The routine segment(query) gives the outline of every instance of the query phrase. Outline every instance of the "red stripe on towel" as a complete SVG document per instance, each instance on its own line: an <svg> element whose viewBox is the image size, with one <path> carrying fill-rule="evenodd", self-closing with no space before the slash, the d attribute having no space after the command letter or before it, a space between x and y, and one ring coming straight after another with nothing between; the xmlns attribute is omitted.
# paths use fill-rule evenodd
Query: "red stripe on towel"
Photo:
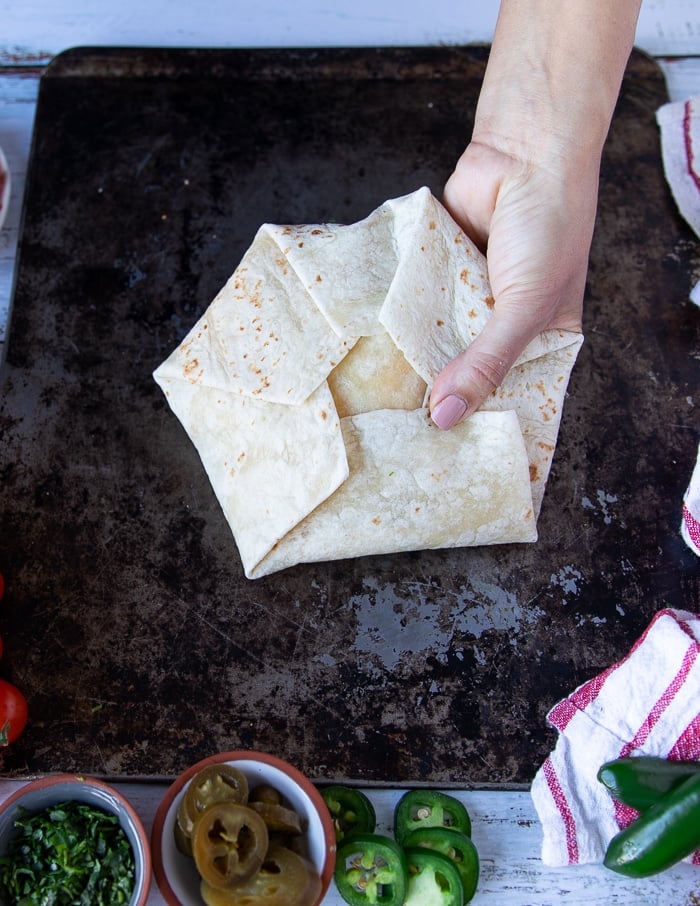
<svg viewBox="0 0 700 906"><path fill-rule="evenodd" d="M660 697L654 704L632 740L624 745L620 750L619 757L627 757L635 750L643 746L652 731L685 683L697 659L698 653L698 644L687 649L680 668ZM615 818L619 828L626 828L638 815L637 811L615 800ZM684 732L685 741L684 745L699 744L698 734L700 726L700 715L697 715ZM680 738L667 757L679 759L679 756L672 753L680 741ZM688 626L681 626L685 631L689 631Z"/></svg>
<svg viewBox="0 0 700 906"><path fill-rule="evenodd" d="M696 172L694 166L694 156L692 144L691 126L692 122L692 109L691 100L685 101L683 124L683 134L686 158L686 166L688 174L694 182L696 188L700 191L700 178Z"/></svg>
<svg viewBox="0 0 700 906"><path fill-rule="evenodd" d="M700 714L696 714L689 724L681 734L668 754L668 758L673 760L692 761L700 759Z"/></svg>
<svg viewBox="0 0 700 906"><path fill-rule="evenodd" d="M564 791L562 787L551 759L548 757L543 764L543 771L550 793L564 825L568 864L578 864L579 854L576 832L576 824Z"/></svg>
<svg viewBox="0 0 700 906"><path fill-rule="evenodd" d="M625 757L632 751L642 746L655 726L674 699L686 681L697 659L698 649L697 645L688 648L683 659L680 669L659 698L652 707L649 713L641 725L634 738L621 749L620 757Z"/></svg>
<svg viewBox="0 0 700 906"><path fill-rule="evenodd" d="M649 633L657 620L671 612L666 608L657 613L625 657L582 685L569 696L553 707L548 716L549 723L562 733L578 711L585 711L598 697L606 681L612 673L616 672L638 649L646 640ZM692 635L688 628L683 627L688 634Z"/></svg>
<svg viewBox="0 0 700 906"><path fill-rule="evenodd" d="M567 698L555 705L548 716L550 723L561 732L565 730L569 723L579 711L585 711L597 698L608 676L616 669L618 665L614 665L584 684L576 690Z"/></svg>
<svg viewBox="0 0 700 906"><path fill-rule="evenodd" d="M688 535L690 539L696 548L700 548L700 522L698 522L685 504L683 506L683 518Z"/></svg>

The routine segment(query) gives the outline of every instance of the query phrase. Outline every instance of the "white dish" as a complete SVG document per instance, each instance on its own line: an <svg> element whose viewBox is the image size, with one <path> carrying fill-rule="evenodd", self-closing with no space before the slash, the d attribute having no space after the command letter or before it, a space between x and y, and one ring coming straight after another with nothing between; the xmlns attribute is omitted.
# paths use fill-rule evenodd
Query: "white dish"
<svg viewBox="0 0 700 906"><path fill-rule="evenodd" d="M164 900L170 906L204 906L200 893L200 879L193 860L179 851L175 843L174 831L178 808L189 782L200 770L208 765L222 762L235 765L246 777L251 788L263 783L272 785L308 827L305 833L307 856L318 872L322 882L321 902L329 886L335 863L335 835L331 818L320 794L309 780L294 767L271 755L248 751L238 751L219 754L198 762L178 777L169 788L156 813L151 840L154 874Z"/></svg>

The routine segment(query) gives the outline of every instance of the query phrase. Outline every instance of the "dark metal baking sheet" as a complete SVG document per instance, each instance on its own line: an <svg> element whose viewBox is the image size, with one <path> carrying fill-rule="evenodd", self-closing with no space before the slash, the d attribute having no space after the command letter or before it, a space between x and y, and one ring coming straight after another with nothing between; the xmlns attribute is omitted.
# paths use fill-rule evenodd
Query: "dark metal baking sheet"
<svg viewBox="0 0 700 906"><path fill-rule="evenodd" d="M679 538L680 504L697 448L696 384L700 318L686 297L698 267L697 244L675 210L663 177L654 112L666 98L662 74L639 52L631 60L605 153L587 296L584 347L574 372L536 545L418 553L300 566L252 583L244 579L236 549L193 448L150 376L230 275L261 222L356 221L384 200L429 184L437 196L469 136L487 48L247 50L76 49L57 58L41 81L0 414L0 565L9 585L0 620L6 651L0 670L28 694L32 720L24 736L2 756L6 773L74 769L112 775L167 775L214 751L248 746L277 752L316 778L348 778L367 783L526 784L554 741L544 715L560 697L622 656L658 608L698 606L698 563Z"/></svg>

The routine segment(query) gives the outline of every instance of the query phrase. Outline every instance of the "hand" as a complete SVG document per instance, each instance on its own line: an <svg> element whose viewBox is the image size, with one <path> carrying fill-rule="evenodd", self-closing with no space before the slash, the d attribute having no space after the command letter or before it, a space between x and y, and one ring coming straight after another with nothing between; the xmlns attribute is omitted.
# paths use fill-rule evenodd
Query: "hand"
<svg viewBox="0 0 700 906"><path fill-rule="evenodd" d="M588 258L597 205L598 160L589 162L586 172L570 171L566 160L555 157L546 162L525 160L491 146L472 142L465 150L444 190L444 204L464 231L487 255L489 276L495 303L493 313L482 332L469 347L442 370L432 389L430 400L431 417L438 427L447 429L475 412L500 383L529 341L542 331L551 327L580 332Z"/></svg>
<svg viewBox="0 0 700 906"><path fill-rule="evenodd" d="M472 138L444 190L444 203L455 219L486 254L495 306L491 318L473 343L438 375L430 395L432 420L444 430L473 413L500 383L529 341L545 328L580 330L584 290L597 201L600 158L634 36L640 0L501 0L496 29L476 110Z"/></svg>

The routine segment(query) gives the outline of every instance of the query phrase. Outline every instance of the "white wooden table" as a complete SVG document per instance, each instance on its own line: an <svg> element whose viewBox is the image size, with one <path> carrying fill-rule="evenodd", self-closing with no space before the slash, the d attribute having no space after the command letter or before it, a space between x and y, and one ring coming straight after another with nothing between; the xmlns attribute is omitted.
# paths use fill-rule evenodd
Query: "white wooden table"
<svg viewBox="0 0 700 906"><path fill-rule="evenodd" d="M79 44L249 47L413 45L491 40L499 0L460 5L452 0L432 0L428 5L414 0L335 0L324 5L307 0L261 0L257 2L202 0L196 4L182 0L64 0L25 0L21 3L0 3L4 21L0 36L0 144L11 166L12 194L7 220L0 233L0 352L5 338L20 223L21 207L39 80L43 67L60 51ZM696 906L700 901L700 870L681 865L655 878L631 882L597 865L549 870L540 860L541 829L528 792L458 792L472 814L474 839L481 857L482 873L474 903L522 906L630 904L636 906ZM700 92L700 39L700 0L645 0L637 34L637 46L658 57L666 76L672 100ZM117 784L132 802L149 830L166 784L143 782ZM380 830L390 831L392 810L401 791L367 790L377 809ZM17 787L18 781L0 780L0 801ZM160 906L164 901L153 883L148 906ZM325 899L328 906L342 903L333 889Z"/></svg>

